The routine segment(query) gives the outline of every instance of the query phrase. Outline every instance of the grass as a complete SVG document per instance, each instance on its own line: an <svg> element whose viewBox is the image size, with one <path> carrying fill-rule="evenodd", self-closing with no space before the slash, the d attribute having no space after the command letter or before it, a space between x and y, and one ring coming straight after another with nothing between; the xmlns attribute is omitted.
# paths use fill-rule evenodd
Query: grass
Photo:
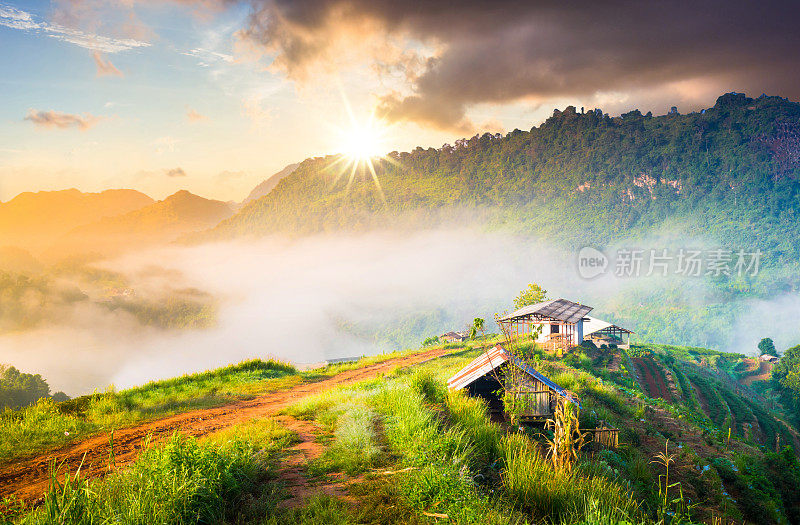
<svg viewBox="0 0 800 525"><path fill-rule="evenodd" d="M289 388L305 381L319 381L346 371L365 367L418 352L411 350L367 357L355 362L342 363L300 372L292 365L274 360L251 360L209 371L158 381L118 392L111 388L105 392L98 392L61 403L54 403L46 398L34 405L23 409L0 412L0 463L83 439L94 433L130 425L191 410L213 407L265 393Z"/></svg>
<svg viewBox="0 0 800 525"><path fill-rule="evenodd" d="M261 515L274 507L278 500L274 488L264 482L275 476L275 454L291 442L292 435L269 420L257 420L205 441L175 435L162 446L149 448L127 469L112 474L103 480L88 480L78 472L65 477L63 481L58 481L54 473L49 489L41 505L31 513L17 520L23 524L64 524L118 523L125 524L156 523L212 523L231 522L249 516Z"/></svg>
<svg viewBox="0 0 800 525"><path fill-rule="evenodd" d="M611 523L602 519L638 518L638 510L623 487L601 477L570 474L559 475L540 454L536 445L522 435L507 436L502 428L489 420L484 403L461 392L447 392L442 379L469 359L471 352L418 366L413 372L401 371L395 377L329 392L298 402L287 410L295 416L315 419L333 433L329 450L339 449L343 440L339 434L356 406L372 407L370 416L381 423L383 437L388 453L394 459L396 472L389 483L394 496L390 501L412 511L420 518L435 514L457 523L521 523L525 521ZM586 388L602 389L586 378L579 378ZM361 423L357 434L361 436L366 425ZM352 450L337 454L346 457ZM345 519L356 519L348 514Z"/></svg>
<svg viewBox="0 0 800 525"><path fill-rule="evenodd" d="M29 407L15 411L7 410L0 415L0 461L4 461L83 438L95 432L131 424L158 417L162 417L189 410L221 405L239 398L250 397L256 394L291 386L301 381L302 377L293 366L277 361L253 360L214 370L150 383L120 392L97 393L57 404L46 398Z"/></svg>
<svg viewBox="0 0 800 525"><path fill-rule="evenodd" d="M610 481L599 477L588 477L579 473L553 469L547 462L538 448L523 436L518 434L511 434L502 440L502 449L505 467L502 476L503 484L509 498L518 506L536 517L556 523L573 523L596 519L601 516L609 522L629 521L633 522L638 516L638 508L624 489Z"/></svg>
<svg viewBox="0 0 800 525"><path fill-rule="evenodd" d="M327 483L329 476L350 481L347 501L319 493L294 510L277 507L283 491L274 473L282 450L294 437L270 420L254 420L200 441L176 436L164 446L147 450L131 467L98 482L73 477L53 486L43 505L31 514L17 516L16 521L27 523L208 523L277 524L424 523L437 522L507 524L521 523L570 524L654 523L659 477L646 448L626 445L617 450L582 455L572 472L553 468L536 436L508 429L490 420L484 401L446 390L445 379L482 350L468 346L450 355L353 385L331 389L295 403L284 411L297 418L313 420L322 428L317 437L324 447L323 455L304 468L310 483ZM703 477L704 497L713 497L731 507L729 515L778 517L796 515L790 499L800 485L800 470L793 455L762 454L756 447L741 448L753 457L732 462L703 460L694 452L675 444L684 488L694 479ZM635 426L642 444L664 442L655 425L644 421L647 406L663 403L541 355L537 366L552 379L580 396L584 409L582 423L603 420L622 429ZM738 422L766 418L778 425L766 411L762 415L751 401L727 401ZM219 374L231 384L242 374L254 374L241 385L253 389L262 365ZM285 371L286 377L319 378L356 366L351 363L310 372L308 376ZM200 388L206 388L217 380L212 375L188 379ZM725 493L725 488L735 487L736 502ZM182 386L165 382L163 392ZM76 418L75 412L65 411L65 419ZM64 407L52 405L48 410L60 412Z"/></svg>

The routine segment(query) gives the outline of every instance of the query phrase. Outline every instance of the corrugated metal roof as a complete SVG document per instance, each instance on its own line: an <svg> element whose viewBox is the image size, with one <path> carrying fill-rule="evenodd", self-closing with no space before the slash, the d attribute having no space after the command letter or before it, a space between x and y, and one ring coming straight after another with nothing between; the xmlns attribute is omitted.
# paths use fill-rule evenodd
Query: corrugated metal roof
<svg viewBox="0 0 800 525"><path fill-rule="evenodd" d="M500 366L508 360L508 357L502 346L498 345L479 356L459 371L448 380L448 389L455 390L460 390Z"/></svg>
<svg viewBox="0 0 800 525"><path fill-rule="evenodd" d="M548 317L570 323L578 323L584 316L594 308L561 298L553 300L550 300L523 307L508 315L502 318L501 321L508 321L538 315Z"/></svg>
<svg viewBox="0 0 800 525"><path fill-rule="evenodd" d="M592 317L587 316L583 326L583 332L584 336L587 336L598 331L602 330L606 328L613 327L617 328L623 331L633 333L631 331L613 324L606 321L602 320Z"/></svg>
<svg viewBox="0 0 800 525"><path fill-rule="evenodd" d="M507 354L502 346L498 345L488 351L483 353L452 376L447 383L449 390L460 390L510 360L519 368L546 385L562 397L580 407L580 403L576 400L563 388L525 363L515 356Z"/></svg>

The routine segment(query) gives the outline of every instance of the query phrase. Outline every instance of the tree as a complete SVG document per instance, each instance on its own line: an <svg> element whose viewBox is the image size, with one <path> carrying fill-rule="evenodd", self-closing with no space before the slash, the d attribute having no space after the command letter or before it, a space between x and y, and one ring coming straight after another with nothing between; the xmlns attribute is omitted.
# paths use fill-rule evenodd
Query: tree
<svg viewBox="0 0 800 525"><path fill-rule="evenodd" d="M775 355L776 349L773 340L770 338L763 338L758 344L758 349L761 355Z"/></svg>
<svg viewBox="0 0 800 525"><path fill-rule="evenodd" d="M50 388L44 379L38 374L34 375L21 372L12 366L0 365L0 409L8 407L14 409L30 405L34 403L39 399L43 397L49 397Z"/></svg>
<svg viewBox="0 0 800 525"><path fill-rule="evenodd" d="M547 300L547 290L545 290L539 285L535 283L530 283L527 288L521 291L514 301L515 310L517 309Z"/></svg>
<svg viewBox="0 0 800 525"><path fill-rule="evenodd" d="M792 396L795 400L800 402L800 344L787 350L773 369L772 374L772 379L776 382Z"/></svg>
<svg viewBox="0 0 800 525"><path fill-rule="evenodd" d="M484 333L485 320L482 318L475 318L472 325L470 329L470 340L474 340L479 332Z"/></svg>

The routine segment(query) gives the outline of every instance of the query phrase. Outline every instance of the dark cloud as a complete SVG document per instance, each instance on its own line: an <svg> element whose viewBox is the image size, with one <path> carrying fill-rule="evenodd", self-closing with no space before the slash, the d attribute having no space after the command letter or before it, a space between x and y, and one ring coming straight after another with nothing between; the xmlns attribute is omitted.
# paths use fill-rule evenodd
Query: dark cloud
<svg viewBox="0 0 800 525"><path fill-rule="evenodd" d="M169 177L184 177L187 175L185 171L181 168L177 167L166 171L166 175Z"/></svg>
<svg viewBox="0 0 800 525"><path fill-rule="evenodd" d="M403 94L392 93L383 97L382 108L392 120L414 120L449 129L470 127L465 115L466 109L479 103L504 103L525 98L537 102L560 97L591 99L601 92L645 93L671 86L670 94L681 93L684 100L692 100L693 90L701 90L767 92L800 99L800 60L798 56L800 11L793 2L695 1L670 0L655 2L629 1L461 1L406 2L385 0L277 0L257 2L248 27L240 36L275 57L274 67L282 68L290 78L301 79L330 57L332 45L353 41L346 36L377 34L388 40L417 43L435 50L434 55L408 74L411 90ZM387 56L371 56L376 63L386 68Z"/></svg>
<svg viewBox="0 0 800 525"><path fill-rule="evenodd" d="M43 111L30 109L28 115L23 119L30 121L37 127L62 129L75 128L83 131L89 129L100 121L103 117L97 117L87 113L83 115L72 114L55 111Z"/></svg>

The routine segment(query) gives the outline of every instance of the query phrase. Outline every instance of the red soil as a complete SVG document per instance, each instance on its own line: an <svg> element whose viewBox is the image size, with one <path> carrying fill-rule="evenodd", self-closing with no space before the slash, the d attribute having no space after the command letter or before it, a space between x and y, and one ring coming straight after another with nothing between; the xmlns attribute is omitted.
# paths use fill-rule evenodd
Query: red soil
<svg viewBox="0 0 800 525"><path fill-rule="evenodd" d="M752 371L751 375L749 375L741 379L741 383L747 386L751 386L753 382L758 381L766 380L770 377L773 367L772 363L765 361L758 361L757 371Z"/></svg>
<svg viewBox="0 0 800 525"><path fill-rule="evenodd" d="M282 409L303 397L310 396L337 386L353 383L385 374L398 367L409 366L447 355L452 351L438 348L424 352L389 360L357 369L347 371L317 382L307 382L285 390L265 394L250 400L240 401L216 408L195 410L130 427L116 429L114 433L114 453L116 466L120 467L135 460L147 443L157 443L168 438L176 431L189 436L204 436L257 417L274 416ZM36 456L19 459L11 463L0 466L0 498L14 494L23 501L34 502L40 499L47 489L50 479L50 466L54 463L59 465L61 472L74 472L82 463L81 474L90 477L102 477L109 472L109 434L103 433L88 438ZM314 442L301 435L301 444ZM305 445L310 451L314 448L310 445ZM297 449L303 454L305 449Z"/></svg>
<svg viewBox="0 0 800 525"><path fill-rule="evenodd" d="M658 397L671 402L673 399L669 388L661 374L652 372L651 368L656 371L657 363L648 357L646 358L633 358L632 360L637 368L648 394L651 397Z"/></svg>

